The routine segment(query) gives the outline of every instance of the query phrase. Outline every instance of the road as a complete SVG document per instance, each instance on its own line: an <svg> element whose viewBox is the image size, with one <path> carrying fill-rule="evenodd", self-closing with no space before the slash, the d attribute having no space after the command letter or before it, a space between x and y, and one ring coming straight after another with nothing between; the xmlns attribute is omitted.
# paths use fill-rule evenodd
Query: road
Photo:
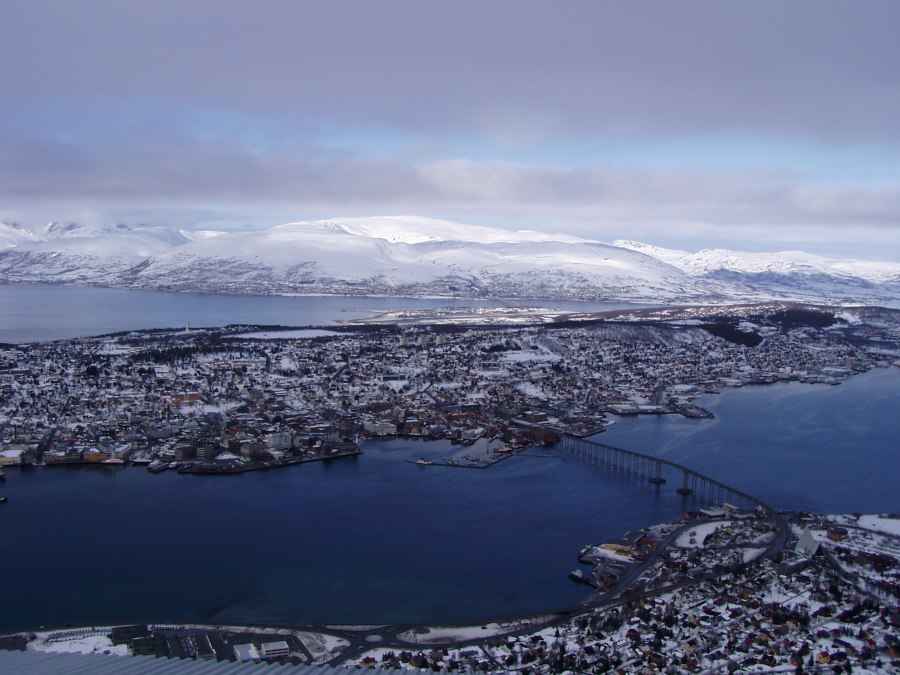
<svg viewBox="0 0 900 675"><path fill-rule="evenodd" d="M660 588L635 590L631 588L640 576L652 568L666 549L683 533L696 526L696 523L686 523L677 527L667 535L645 561L632 567L614 587L572 607L556 610L532 617L515 617L493 620L492 624L510 623L516 626L509 630L479 637L418 642L402 638L403 634L423 627L413 624L406 624L360 628L321 627L307 629L345 638L350 644L342 653L329 661L327 665L336 666L361 656L366 652L375 648L417 652L444 648L463 649L467 647L480 647L489 659L489 653L484 648L497 639L532 634L542 629L591 612L673 592L682 588L713 580L730 572L729 567L705 572L696 576L689 576ZM776 555L783 549L788 532L786 524L779 513L769 511L776 526L776 535L756 561ZM729 544L722 548L734 548L734 544ZM461 631L472 626L459 626Z"/></svg>

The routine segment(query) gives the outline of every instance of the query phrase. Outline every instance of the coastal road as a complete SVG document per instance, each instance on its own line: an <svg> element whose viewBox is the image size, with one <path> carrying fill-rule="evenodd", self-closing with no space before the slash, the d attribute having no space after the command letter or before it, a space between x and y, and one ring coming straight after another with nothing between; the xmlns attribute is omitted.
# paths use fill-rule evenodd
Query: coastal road
<svg viewBox="0 0 900 675"><path fill-rule="evenodd" d="M508 630L471 638L438 640L419 642L404 639L401 635L424 627L413 624L392 625L350 629L335 627L321 627L314 630L345 638L350 644L342 653L329 661L326 665L337 666L361 656L370 649L383 648L398 651L424 652L441 648L463 649L467 647L485 648L493 641L523 634L530 634L547 627L594 611L665 594L706 581L712 581L726 573L728 569L708 571L653 590L629 590L641 575L652 568L662 554L680 535L694 527L697 523L686 523L675 528L660 543L654 552L643 562L634 566L616 586L573 607L552 611L532 617L531 621L526 617L491 620L491 624L503 623L518 624ZM776 522L776 537L767 546L767 551L756 559L757 561L781 551L786 540L787 527L778 513L770 511ZM461 632L473 626L459 626Z"/></svg>

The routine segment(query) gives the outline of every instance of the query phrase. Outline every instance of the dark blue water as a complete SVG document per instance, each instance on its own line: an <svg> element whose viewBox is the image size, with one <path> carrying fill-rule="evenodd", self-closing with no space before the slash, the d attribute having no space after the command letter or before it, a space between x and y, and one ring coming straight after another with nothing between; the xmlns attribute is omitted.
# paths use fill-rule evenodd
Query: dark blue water
<svg viewBox="0 0 900 675"><path fill-rule="evenodd" d="M214 327L237 323L298 326L332 324L338 321L364 318L376 313L402 309L421 309L451 307L493 307L536 306L580 312L630 307L625 304L538 300L476 300L307 296L301 297L199 294L28 284L0 285L0 342L14 343L82 337L132 330L191 326Z"/></svg>
<svg viewBox="0 0 900 675"><path fill-rule="evenodd" d="M715 420L689 420L676 415L641 419L621 419L596 438L602 442L652 454L692 467L783 509L797 509L828 513L864 512L869 513L900 512L900 369L894 367L855 376L838 386L785 383L725 390L722 394L701 398L699 403L716 414Z"/></svg>
<svg viewBox="0 0 900 675"><path fill-rule="evenodd" d="M448 454L447 443L391 441L366 444L363 457L232 476L151 475L143 468L59 467L9 471L4 491L11 500L0 511L4 577L16 583L5 584L0 630L64 624L95 624L138 620L264 623L379 623L464 621L531 612L573 604L584 597L584 589L566 578L584 544L618 536L631 528L675 517L683 510L682 500L670 490L656 493L645 484L616 481L569 458L513 457L487 470L415 466L402 460Z"/></svg>
<svg viewBox="0 0 900 675"><path fill-rule="evenodd" d="M617 478L567 457L515 457L486 470L414 466L403 460L448 455L449 444L396 440L366 443L363 457L232 476L151 475L140 467L11 469L2 490L11 500L0 508L4 584L0 631L51 625L136 621L191 621L219 623L380 623L470 621L561 607L581 600L584 589L566 579L581 546L680 515L687 505L675 492L675 480L657 491L646 483ZM856 376L840 386L782 384L730 390L701 402L717 414L716 420L689 420L673 417L622 420L599 438L605 442L657 454L705 472L780 507L835 512L900 512L896 476L900 474L900 426L896 422L900 392L900 370L894 368Z"/></svg>
<svg viewBox="0 0 900 675"><path fill-rule="evenodd" d="M570 458L512 458L488 470L416 467L402 460L448 454L444 443L390 441L367 444L362 458L233 476L153 475L134 467L10 469L0 491L11 500L0 508L3 579L0 631L55 625L148 621L197 621L217 623L377 623L471 621L561 607L581 600L585 590L566 579L581 546L680 515L686 506L670 482L657 492L645 482L625 482ZM838 387L791 383L729 390L700 402L717 414L716 420L687 420L676 417L623 419L598 438L604 442L654 454L691 466L780 507L832 512L900 512L896 476L900 474L900 371L894 368L854 377ZM189 295L37 286L0 286L0 341L33 340L166 325L220 325L226 323L324 324L368 311L398 308L398 299L351 299ZM448 301L401 301L446 307Z"/></svg>

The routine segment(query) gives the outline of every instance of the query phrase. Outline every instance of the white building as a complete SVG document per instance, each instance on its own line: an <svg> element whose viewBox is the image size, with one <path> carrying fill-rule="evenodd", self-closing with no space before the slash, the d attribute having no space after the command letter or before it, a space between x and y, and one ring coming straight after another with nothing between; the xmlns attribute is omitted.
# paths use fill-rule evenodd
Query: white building
<svg viewBox="0 0 900 675"><path fill-rule="evenodd" d="M277 641L275 642L262 643L260 646L260 651L263 658L267 660L288 657L290 656L290 649L288 645L285 641Z"/></svg>

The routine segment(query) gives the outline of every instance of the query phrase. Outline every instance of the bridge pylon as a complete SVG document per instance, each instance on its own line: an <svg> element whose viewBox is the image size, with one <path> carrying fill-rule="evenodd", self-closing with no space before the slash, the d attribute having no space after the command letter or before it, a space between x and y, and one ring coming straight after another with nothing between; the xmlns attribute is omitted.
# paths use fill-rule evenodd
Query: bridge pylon
<svg viewBox="0 0 900 675"><path fill-rule="evenodd" d="M693 489L688 486L688 472L684 470L683 475L683 483L682 487L678 488L677 491L678 495L687 496L693 493Z"/></svg>

